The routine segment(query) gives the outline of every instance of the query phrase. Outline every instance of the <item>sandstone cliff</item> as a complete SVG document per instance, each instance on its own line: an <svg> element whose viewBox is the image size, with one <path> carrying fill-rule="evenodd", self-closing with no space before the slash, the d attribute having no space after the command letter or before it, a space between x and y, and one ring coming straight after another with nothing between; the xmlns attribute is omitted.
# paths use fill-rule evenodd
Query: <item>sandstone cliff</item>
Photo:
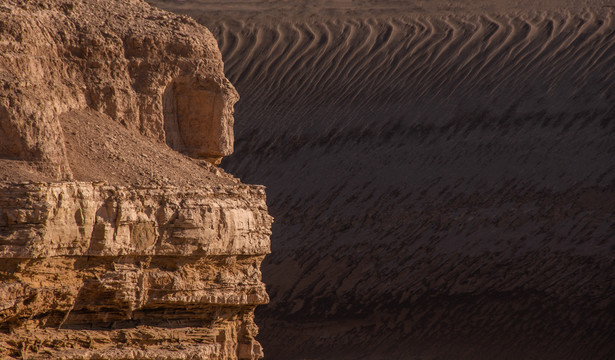
<svg viewBox="0 0 615 360"><path fill-rule="evenodd" d="M262 356L252 311L269 300L261 280L260 263L268 252L272 218L268 215L263 187L245 185L212 165L233 151L233 106L239 96L224 76L221 58L214 36L192 20L158 10L140 1L16 1L0 3L0 178L0 295L0 358L125 359L256 359Z"/></svg>
<svg viewBox="0 0 615 360"><path fill-rule="evenodd" d="M71 170L67 163L60 117L74 112L92 108L148 138L164 141L176 150L214 161L232 152L232 117L233 105L239 97L222 72L223 66L216 42L209 32L191 20L154 9L138 1L121 2L93 1L58 1L3 2L2 6L0 76L3 86L0 90L0 135L3 139L0 148L1 158L26 162L36 165L41 173L55 179L71 179Z"/></svg>

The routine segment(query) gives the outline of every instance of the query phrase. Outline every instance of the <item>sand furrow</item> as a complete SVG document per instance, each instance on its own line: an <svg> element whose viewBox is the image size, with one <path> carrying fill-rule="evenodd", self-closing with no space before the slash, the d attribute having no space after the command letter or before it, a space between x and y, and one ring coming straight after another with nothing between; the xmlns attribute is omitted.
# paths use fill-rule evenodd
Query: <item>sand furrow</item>
<svg viewBox="0 0 615 360"><path fill-rule="evenodd" d="M612 271L615 201L615 25L613 9L607 8L490 12L452 14L426 10L394 14L384 11L380 2L353 3L376 10L335 17L303 17L284 19L202 20L218 36L227 74L243 98L236 106L236 151L222 165L245 181L266 184L270 210L276 218L272 238L273 252L262 267L272 303L260 312L261 340L270 359L361 359L404 358L413 351L425 358L463 359L576 358L607 359L615 343L615 321L612 297L615 287Z"/></svg>

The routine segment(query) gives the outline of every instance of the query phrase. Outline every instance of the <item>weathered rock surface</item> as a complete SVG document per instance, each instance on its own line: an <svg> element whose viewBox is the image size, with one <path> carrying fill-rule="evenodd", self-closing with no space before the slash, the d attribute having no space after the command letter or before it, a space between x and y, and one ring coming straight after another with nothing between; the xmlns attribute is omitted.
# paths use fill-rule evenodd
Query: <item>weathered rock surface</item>
<svg viewBox="0 0 615 360"><path fill-rule="evenodd" d="M89 183L25 183L0 186L0 277L0 319L0 354L7 356L70 358L182 358L197 359L258 358L262 352L254 339L257 329L253 322L254 307L269 302L259 269L264 254L268 253L271 219L266 210L262 189L243 185L193 190L173 188L131 188Z"/></svg>
<svg viewBox="0 0 615 360"><path fill-rule="evenodd" d="M39 1L5 1L0 7L0 79L3 85L0 89L0 157L36 164L40 172L54 179L71 179L59 117L64 114L89 108L102 113L149 138L165 141L174 149L191 155L216 161L233 151L232 112L238 94L222 73L223 66L216 42L209 32L188 18L174 15L152 8L140 1L117 2L99 1Z"/></svg>
<svg viewBox="0 0 615 360"><path fill-rule="evenodd" d="M245 185L212 165L233 151L232 114L238 95L223 73L223 63L213 35L190 19L154 9L142 1L6 1L0 4L0 177L5 181L0 184L0 358L42 359L258 359L264 354L255 338L254 308L269 301L261 279L260 264L270 248L269 239L272 218L268 215L263 187Z"/></svg>
<svg viewBox="0 0 615 360"><path fill-rule="evenodd" d="M0 244L0 256L7 258L36 258L58 256L134 256L141 255L188 256L211 255L263 255L269 250L269 230L270 220L263 201L264 191L257 187L246 186L207 188L184 190L170 187L140 188L117 187L97 184L68 182L48 184L0 185L0 224L4 241Z"/></svg>

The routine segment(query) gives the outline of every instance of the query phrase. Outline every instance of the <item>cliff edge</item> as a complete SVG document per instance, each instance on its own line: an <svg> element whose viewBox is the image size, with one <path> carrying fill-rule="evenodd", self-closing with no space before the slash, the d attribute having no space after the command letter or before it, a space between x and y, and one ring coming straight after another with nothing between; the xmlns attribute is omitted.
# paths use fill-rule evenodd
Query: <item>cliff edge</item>
<svg viewBox="0 0 615 360"><path fill-rule="evenodd" d="M131 359L259 359L263 354L256 337L253 310L269 300L261 279L260 264L269 250L272 218L268 215L263 187L247 185L213 166L233 150L233 106L239 96L223 73L223 63L215 40L209 31L190 19L153 8L142 1L53 0L27 1L9 0L0 5L0 354L1 358Z"/></svg>

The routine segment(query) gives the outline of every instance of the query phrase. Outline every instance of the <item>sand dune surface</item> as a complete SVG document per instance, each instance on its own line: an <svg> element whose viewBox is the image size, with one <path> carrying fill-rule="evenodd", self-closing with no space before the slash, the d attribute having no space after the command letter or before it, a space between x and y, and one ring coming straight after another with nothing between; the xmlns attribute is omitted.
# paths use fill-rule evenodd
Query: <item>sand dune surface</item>
<svg viewBox="0 0 615 360"><path fill-rule="evenodd" d="M236 152L221 165L244 181L266 185L270 210L275 218L271 253L262 267L272 302L256 314L267 359L609 359L615 352L615 38L615 11L603 2L543 2L540 9L519 2L509 6L451 5L444 2L354 2L334 8L317 1L306 14L282 2L250 3L260 12L232 1L226 8L218 2L152 2L191 15L209 27L219 41L227 75L242 97L235 109Z"/></svg>

